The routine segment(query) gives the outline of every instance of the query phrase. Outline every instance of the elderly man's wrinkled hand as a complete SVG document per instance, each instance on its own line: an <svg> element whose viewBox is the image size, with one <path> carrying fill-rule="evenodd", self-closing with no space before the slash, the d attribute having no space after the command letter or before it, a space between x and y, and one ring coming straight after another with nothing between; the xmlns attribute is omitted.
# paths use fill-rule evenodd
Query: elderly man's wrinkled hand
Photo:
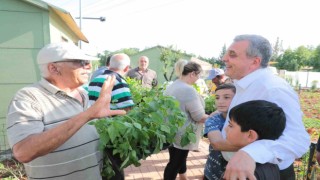
<svg viewBox="0 0 320 180"><path fill-rule="evenodd" d="M126 114L126 111L122 110L110 110L111 95L112 89L114 85L115 81L115 76L113 75L107 77L101 89L99 98L97 100L90 109L91 111L92 109L91 116L92 114L92 119L97 118L101 118L109 116L118 115L122 115Z"/></svg>

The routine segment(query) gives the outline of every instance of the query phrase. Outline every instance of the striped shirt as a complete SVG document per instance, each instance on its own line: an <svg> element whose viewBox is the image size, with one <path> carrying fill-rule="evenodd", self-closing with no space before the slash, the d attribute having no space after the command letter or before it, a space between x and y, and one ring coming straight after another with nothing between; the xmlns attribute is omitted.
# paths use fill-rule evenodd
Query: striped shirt
<svg viewBox="0 0 320 180"><path fill-rule="evenodd" d="M92 80L89 84L88 88L90 104L93 104L98 98L100 94L101 88L107 76L111 75L115 75L116 78L114 88L113 86L111 97L111 102L110 109L122 109L133 106L134 104L133 100L132 99L131 93L127 83L123 77L117 73L109 70L106 70L103 74L98 76Z"/></svg>
<svg viewBox="0 0 320 180"><path fill-rule="evenodd" d="M9 143L11 148L16 144L30 135L44 132L58 126L79 113L85 111L88 107L88 98L86 92L80 88L78 89L83 99L84 106L76 99L69 96L64 92L44 79L18 91L11 102L9 106L7 117L7 131ZM81 128L68 140L58 148L46 155L37 158L28 163L23 163L29 180L50 179L68 180L89 179L101 179L100 170L102 163L102 153L98 150L99 142L99 136L94 126L86 124Z"/></svg>

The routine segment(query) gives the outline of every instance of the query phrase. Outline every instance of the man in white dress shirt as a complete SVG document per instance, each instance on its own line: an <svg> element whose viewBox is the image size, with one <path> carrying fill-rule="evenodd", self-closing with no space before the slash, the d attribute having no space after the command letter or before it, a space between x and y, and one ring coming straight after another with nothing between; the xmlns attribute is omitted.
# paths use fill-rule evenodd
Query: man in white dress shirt
<svg viewBox="0 0 320 180"><path fill-rule="evenodd" d="M275 75L267 69L268 63L272 54L272 48L268 40L261 36L257 35L240 35L235 37L233 43L231 44L223 58L226 66L226 70L225 74L234 80L234 84L236 87L236 94L232 101L229 109L241 103L252 100L266 100L275 103L283 109L287 118L286 127L282 136L276 140L259 140L252 143L241 149L235 153L230 153L222 152L225 158L228 162L224 176L225 179L238 179L242 180L249 179L254 179L255 162L262 163L270 162L278 165L280 169L281 179L291 180L295 178L293 167L293 163L295 159L300 157L307 152L310 142L309 136L305 129L302 120L302 112L300 106L299 99L296 93L290 85L283 79ZM228 116L224 127L228 126L229 117ZM223 134L225 138L225 132L223 129Z"/></svg>

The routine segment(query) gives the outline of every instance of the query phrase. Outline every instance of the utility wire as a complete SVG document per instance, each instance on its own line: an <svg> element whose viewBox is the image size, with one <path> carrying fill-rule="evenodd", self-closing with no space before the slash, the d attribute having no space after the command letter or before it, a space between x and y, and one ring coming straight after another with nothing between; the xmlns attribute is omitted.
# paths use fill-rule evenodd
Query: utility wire
<svg viewBox="0 0 320 180"><path fill-rule="evenodd" d="M122 14L122 16L116 18L120 18L139 13L148 11L159 8L172 5L173 4L175 4L183 1L185 0L178 0L174 1L170 0L168 1L165 2L167 3L164 3L149 7L142 9L138 9L125 14ZM109 4L104 6L100 6L100 8L96 9L91 9L90 7L89 11L86 7L86 13L93 11L94 11L95 14L99 14L97 13L104 11L104 12L108 12L108 10L110 10L116 7L118 7L124 5L128 5L128 3L131 3L135 1L133 0L126 0L122 2L108 7ZM162 0L161 2L163 2Z"/></svg>

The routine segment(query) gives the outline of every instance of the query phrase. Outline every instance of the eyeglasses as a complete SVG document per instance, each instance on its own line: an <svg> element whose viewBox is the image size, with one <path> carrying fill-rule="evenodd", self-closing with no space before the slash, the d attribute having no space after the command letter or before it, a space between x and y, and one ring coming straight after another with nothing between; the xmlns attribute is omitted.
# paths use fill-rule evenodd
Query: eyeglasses
<svg viewBox="0 0 320 180"><path fill-rule="evenodd" d="M86 66L90 64L90 61L88 60L67 60L63 61L58 61L53 63L66 62L70 62L81 65L82 67Z"/></svg>

